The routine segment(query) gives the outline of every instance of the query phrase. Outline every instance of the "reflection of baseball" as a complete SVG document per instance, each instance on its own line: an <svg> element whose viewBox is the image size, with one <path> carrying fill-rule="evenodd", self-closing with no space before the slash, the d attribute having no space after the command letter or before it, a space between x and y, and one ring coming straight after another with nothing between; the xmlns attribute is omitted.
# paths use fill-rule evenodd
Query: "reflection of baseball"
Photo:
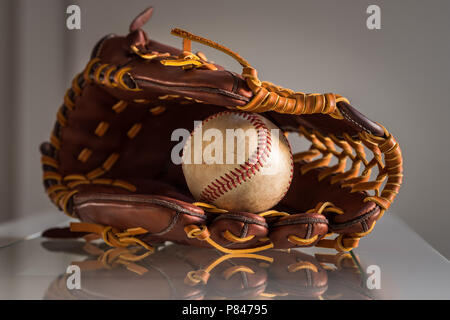
<svg viewBox="0 0 450 320"><path fill-rule="evenodd" d="M282 131L271 122L259 114L240 112L225 111L209 117L194 129L184 147L182 167L187 184L192 194L197 200L213 204L220 208L232 211L241 211L257 213L270 209L280 201L288 190L292 179L293 169L293 160L289 144Z"/></svg>

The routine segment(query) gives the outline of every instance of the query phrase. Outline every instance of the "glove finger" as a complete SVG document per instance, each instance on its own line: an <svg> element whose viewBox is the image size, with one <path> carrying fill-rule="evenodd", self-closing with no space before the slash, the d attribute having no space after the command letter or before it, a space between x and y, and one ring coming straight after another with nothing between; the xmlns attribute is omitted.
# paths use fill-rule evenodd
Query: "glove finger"
<svg viewBox="0 0 450 320"><path fill-rule="evenodd" d="M295 163L294 170L294 175L290 189L281 203L292 211L301 212L305 212L315 207L319 203L331 202L336 207L342 210L342 214L325 212L323 213L328 220L330 231L338 233L364 232L369 230L378 218L380 213L380 208L373 202L364 200L368 196L366 192L352 192L351 187L342 187L340 183L331 183L332 176L327 177L319 181L318 177L324 168L313 169L304 174L301 173L301 168L304 162Z"/></svg>
<svg viewBox="0 0 450 320"><path fill-rule="evenodd" d="M305 298L317 298L326 292L328 288L328 280L327 271L323 269L319 262L312 256L303 253L299 251L293 251L287 252L271 250L264 254L275 259L268 269L268 272L270 281L267 288L268 293L272 292L276 294L295 296Z"/></svg>
<svg viewBox="0 0 450 320"><path fill-rule="evenodd" d="M223 246L234 249L241 248L249 248L261 245L268 241L264 241L268 234L268 226L264 218L256 214L244 212L235 213L231 212L230 213L218 215L210 224L209 227L212 239Z"/></svg>
<svg viewBox="0 0 450 320"><path fill-rule="evenodd" d="M293 115L289 115L273 112L270 113L270 117L273 118L275 123L281 128L285 128L290 132L289 128L298 128L299 126L303 126L309 129L316 130L327 136L332 134L338 137L342 137L344 133L355 136L363 130L371 133L377 136L384 136L384 131L382 127L369 119L347 103L342 101L337 104L337 108L347 116L342 119L336 119L324 114L306 114L299 116Z"/></svg>
<svg viewBox="0 0 450 320"><path fill-rule="evenodd" d="M121 194L95 193L86 192L75 194L73 203L74 212L81 221L110 226L122 231L132 228L143 228L148 232L140 236L141 240L150 244L155 242L170 241L189 244L201 245L200 240L188 238L183 228L189 225L204 225L206 218L203 210L189 203L162 196L129 194L125 195Z"/></svg>
<svg viewBox="0 0 450 320"><path fill-rule="evenodd" d="M269 223L270 228L269 237L273 243L275 248L280 249L299 247L308 247L314 245L328 233L328 220L323 215L315 213L304 213L302 214L295 214L279 218L273 222Z"/></svg>

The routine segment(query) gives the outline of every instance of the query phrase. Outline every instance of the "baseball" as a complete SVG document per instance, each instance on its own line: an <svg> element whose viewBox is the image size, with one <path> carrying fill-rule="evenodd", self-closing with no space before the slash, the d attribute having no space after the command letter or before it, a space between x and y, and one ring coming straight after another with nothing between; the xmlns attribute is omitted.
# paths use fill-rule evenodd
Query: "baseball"
<svg viewBox="0 0 450 320"><path fill-rule="evenodd" d="M243 112L224 111L213 115L204 120L194 128L183 149L182 168L189 189L196 200L212 204L225 210L257 213L270 209L278 203L284 196L289 188L293 173L293 159L289 143L281 130L271 122L259 114Z"/></svg>

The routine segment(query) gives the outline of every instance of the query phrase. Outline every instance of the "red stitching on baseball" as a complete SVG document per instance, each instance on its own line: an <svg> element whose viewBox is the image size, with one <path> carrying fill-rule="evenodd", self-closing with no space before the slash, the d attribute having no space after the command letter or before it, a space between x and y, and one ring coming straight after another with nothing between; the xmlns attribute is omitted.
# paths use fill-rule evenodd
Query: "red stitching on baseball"
<svg viewBox="0 0 450 320"><path fill-rule="evenodd" d="M220 116L227 114L235 114L249 121L257 131L258 139L257 151L249 157L249 161L247 161L242 165L221 176L212 182L203 189L200 195L202 201L212 202L229 191L235 188L257 173L265 165L271 151L271 134L265 123L262 121L255 115L249 113L228 111L224 111L206 118L202 123L205 123ZM226 182L221 184L220 180ZM292 162L292 153L291 155L291 164ZM291 181L292 179L292 171L291 173Z"/></svg>

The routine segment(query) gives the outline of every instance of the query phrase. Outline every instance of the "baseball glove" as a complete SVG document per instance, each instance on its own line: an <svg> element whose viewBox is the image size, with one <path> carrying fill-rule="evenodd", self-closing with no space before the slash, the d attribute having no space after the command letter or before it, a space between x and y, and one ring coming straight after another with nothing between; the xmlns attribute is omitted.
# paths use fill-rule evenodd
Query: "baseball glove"
<svg viewBox="0 0 450 320"><path fill-rule="evenodd" d="M359 239L372 231L376 222L391 205L402 183L402 158L399 146L393 136L380 124L371 121L352 107L346 98L335 94L307 94L290 90L259 80L257 72L246 60L224 46L179 29L172 30L172 34L183 38L182 50L159 43L149 38L141 28L152 15L152 7L142 12L132 23L127 36L108 35L98 42L85 69L75 77L56 116L57 120L48 143L41 145L44 186L52 202L71 217L78 218L82 222L72 225L72 231L94 233L111 246L122 247L137 243L151 250L152 244L170 241L188 245L214 247L226 253L250 253L273 248L317 246L346 251L358 246ZM286 133L298 133L310 142L309 149L294 155L294 171L290 188L278 205L267 212L229 212L208 203L195 202L188 189L181 168L170 160L176 141L171 140L172 132L180 127L192 131L196 120L202 120L213 114L230 109L242 112L261 113ZM192 40L211 47L231 56L243 66L241 76L207 60L204 54L191 52ZM224 187L231 181L225 181L218 188Z"/></svg>

